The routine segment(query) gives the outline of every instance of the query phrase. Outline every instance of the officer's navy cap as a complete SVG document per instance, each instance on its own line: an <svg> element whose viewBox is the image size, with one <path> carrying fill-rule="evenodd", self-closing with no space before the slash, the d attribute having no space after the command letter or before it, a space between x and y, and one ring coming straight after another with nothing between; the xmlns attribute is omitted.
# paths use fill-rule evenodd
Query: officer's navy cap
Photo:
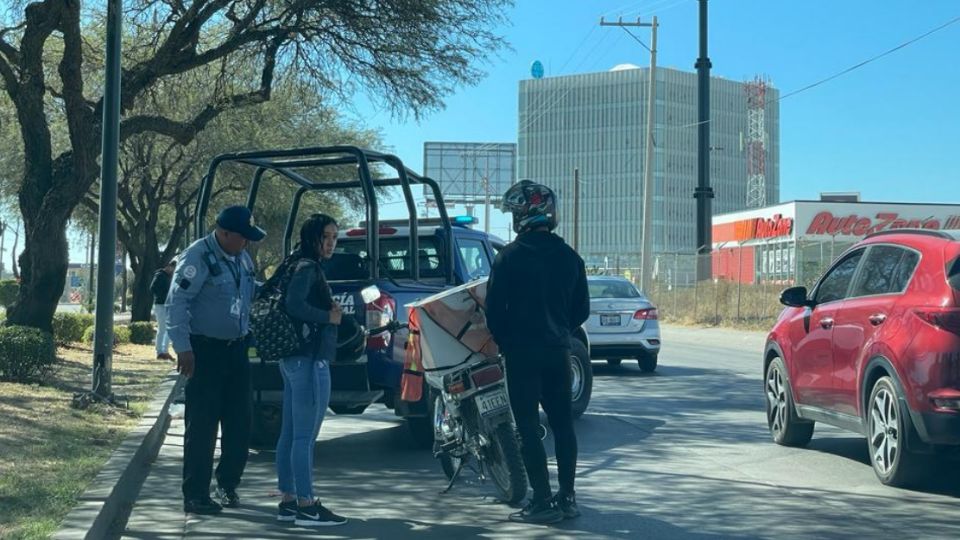
<svg viewBox="0 0 960 540"><path fill-rule="evenodd" d="M254 225L252 213L246 206L236 205L225 208L221 211L216 220L217 225L226 230L240 234L250 241L260 241L266 236L266 232L262 229Z"/></svg>

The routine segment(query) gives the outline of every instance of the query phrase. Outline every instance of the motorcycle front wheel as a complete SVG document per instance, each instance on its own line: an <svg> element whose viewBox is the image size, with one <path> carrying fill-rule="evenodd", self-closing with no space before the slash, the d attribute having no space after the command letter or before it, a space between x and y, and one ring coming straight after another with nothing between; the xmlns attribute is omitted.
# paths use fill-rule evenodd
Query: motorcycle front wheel
<svg viewBox="0 0 960 540"><path fill-rule="evenodd" d="M441 452L438 456L443 471L448 480L452 478L461 465L463 458L455 456L447 452ZM438 395L435 400L434 411L434 426L438 426L447 413L442 397ZM435 435L438 438L437 443L441 443L439 436Z"/></svg>

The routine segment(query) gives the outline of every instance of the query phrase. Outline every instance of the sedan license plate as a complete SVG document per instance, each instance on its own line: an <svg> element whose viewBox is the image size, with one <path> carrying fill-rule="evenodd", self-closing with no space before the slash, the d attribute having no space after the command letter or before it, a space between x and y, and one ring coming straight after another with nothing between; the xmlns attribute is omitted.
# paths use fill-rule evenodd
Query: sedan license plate
<svg viewBox="0 0 960 540"><path fill-rule="evenodd" d="M600 314L600 320L601 326L621 326L621 316L618 314Z"/></svg>
<svg viewBox="0 0 960 540"><path fill-rule="evenodd" d="M502 390L498 390L477 396L477 405L481 415L486 416L501 412L509 407L509 403L506 392Z"/></svg>

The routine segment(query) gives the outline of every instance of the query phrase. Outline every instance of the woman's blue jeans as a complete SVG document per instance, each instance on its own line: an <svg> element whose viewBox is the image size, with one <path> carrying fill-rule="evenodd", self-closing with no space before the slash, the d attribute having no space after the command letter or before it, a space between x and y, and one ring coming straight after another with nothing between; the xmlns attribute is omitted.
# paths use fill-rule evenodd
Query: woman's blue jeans
<svg viewBox="0 0 960 540"><path fill-rule="evenodd" d="M294 356L280 360L280 368L284 383L282 414L282 427L276 450L276 463L278 479L278 489L285 494L293 494L302 499L313 499L313 463L314 449L330 398L331 387L328 361L315 359L305 356Z"/></svg>

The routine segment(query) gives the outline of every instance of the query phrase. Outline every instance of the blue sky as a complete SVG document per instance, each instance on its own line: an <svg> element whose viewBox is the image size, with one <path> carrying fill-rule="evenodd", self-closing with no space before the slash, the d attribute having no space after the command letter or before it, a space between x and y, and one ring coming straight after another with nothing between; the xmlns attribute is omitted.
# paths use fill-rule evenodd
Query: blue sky
<svg viewBox="0 0 960 540"><path fill-rule="evenodd" d="M960 68L955 57L960 47L959 22L853 72L781 101L781 200L816 198L821 191L860 191L865 200L960 203L960 108ZM500 29L514 49L489 58L486 78L474 87L463 88L447 98L444 110L425 115L418 123L411 118L396 119L359 96L352 113L360 123L381 130L386 146L415 170L421 171L423 141L516 142L518 81L528 77L531 62L540 59L548 76L604 71L619 63L649 64L648 52L619 29L598 27L599 17L649 20L655 13L660 21L658 65L692 71L698 52L698 4L696 0L553 0L519 0L508 16L512 24ZM710 0L709 50L713 75L741 81L765 74L783 94L797 90L881 53L960 16L960 2L952 0ZM495 211L491 232L507 237L507 219ZM83 260L83 246L73 246L70 260ZM386 217L397 217L401 204L384 207ZM649 44L648 30L638 33Z"/></svg>
<svg viewBox="0 0 960 540"><path fill-rule="evenodd" d="M860 191L865 200L924 202L960 202L960 127L960 113L957 107L960 72L955 56L960 48L960 21L924 39L839 78L781 101L781 200L816 198L821 191ZM422 170L423 141L516 142L518 81L529 77L530 64L539 58L546 67L546 76L602 71L624 62L649 65L649 53L618 28L598 27L599 17L649 20L653 14L660 20L658 65L692 71L698 52L698 4L697 0L599 1L519 0L510 14L511 26L501 29L514 49L490 59L487 78L475 87L462 89L447 99L446 110L427 115L420 121L392 118L386 111L361 111L364 122L382 130L385 142L414 170ZM741 81L765 74L783 94L797 90L881 53L960 16L960 2L945 0L796 0L790 1L710 0L709 55L713 64L712 75ZM493 221L494 232L504 236L506 221L500 215ZM649 30L638 33L649 45Z"/></svg>

